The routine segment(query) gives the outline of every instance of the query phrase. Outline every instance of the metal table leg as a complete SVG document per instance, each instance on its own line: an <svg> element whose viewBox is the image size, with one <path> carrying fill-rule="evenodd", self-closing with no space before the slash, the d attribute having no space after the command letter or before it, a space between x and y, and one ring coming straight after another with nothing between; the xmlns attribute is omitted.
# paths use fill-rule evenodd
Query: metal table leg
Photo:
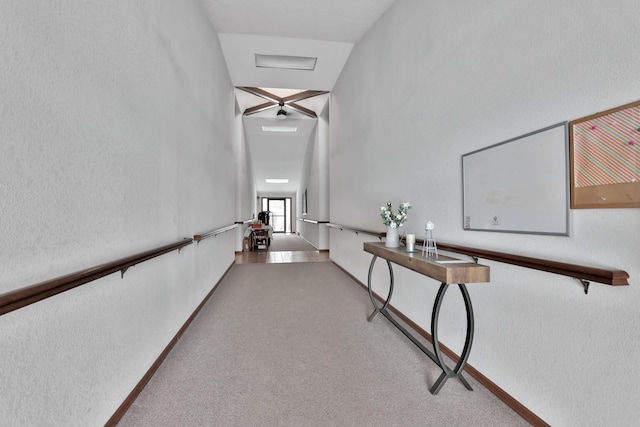
<svg viewBox="0 0 640 427"><path fill-rule="evenodd" d="M438 325L440 308L446 291L449 285L442 283L435 300L432 313L431 332L433 343L434 352L437 359L437 364L442 368L443 372L433 385L430 391L434 395L438 393L447 379L457 377L468 390L473 390L471 386L463 376L462 373L468 359L473 340L474 324L473 311L470 298L465 285L463 284L457 284L460 289L464 300L467 320L467 329L465 342L462 353L457 364L453 370L447 367L442 356L438 339Z"/></svg>
<svg viewBox="0 0 640 427"><path fill-rule="evenodd" d="M379 312L393 324L425 354L441 368L443 372L430 389L431 394L436 395L449 378L458 378L468 390L474 390L462 374L467 362L473 341L474 327L474 316L471 301L465 284L458 284L464 300L467 320L467 326L466 337L462 353L454 369L450 369L445 363L440 348L438 337L438 326L440 310L446 290L450 285L442 282L437 294L432 311L431 331L433 347L433 352L426 348L421 342L394 319L387 309L393 293L394 285L394 277L391 262L386 260L390 275L390 287L388 297L380 308L376 304L372 289L372 275L373 267L378 257L374 255L370 265L368 277L368 291L374 310L368 318L369 323L375 316Z"/></svg>
<svg viewBox="0 0 640 427"><path fill-rule="evenodd" d="M368 276L368 290L369 294L374 310L368 318L368 321L371 322L377 313L380 312L384 314L393 294L394 284L394 277L392 267L390 261L386 260L389 270L390 276L390 287L388 295L386 300L382 306L380 307L377 306L373 294L371 283L372 273L375 262L378 257L374 255L370 265Z"/></svg>

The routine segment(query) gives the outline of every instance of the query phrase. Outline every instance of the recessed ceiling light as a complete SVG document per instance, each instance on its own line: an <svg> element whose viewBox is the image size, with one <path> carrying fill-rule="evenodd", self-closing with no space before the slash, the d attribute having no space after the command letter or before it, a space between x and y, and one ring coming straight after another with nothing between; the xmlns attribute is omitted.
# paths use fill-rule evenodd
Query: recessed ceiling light
<svg viewBox="0 0 640 427"><path fill-rule="evenodd" d="M262 131L267 132L297 132L297 127L281 126L262 126Z"/></svg>
<svg viewBox="0 0 640 427"><path fill-rule="evenodd" d="M281 69L304 70L313 71L317 61L317 57L288 56L286 55L271 55L259 54L255 53L255 59L256 67L263 68L277 68Z"/></svg>
<svg viewBox="0 0 640 427"><path fill-rule="evenodd" d="M279 184L284 184L289 182L289 180L287 179L265 179L266 183Z"/></svg>

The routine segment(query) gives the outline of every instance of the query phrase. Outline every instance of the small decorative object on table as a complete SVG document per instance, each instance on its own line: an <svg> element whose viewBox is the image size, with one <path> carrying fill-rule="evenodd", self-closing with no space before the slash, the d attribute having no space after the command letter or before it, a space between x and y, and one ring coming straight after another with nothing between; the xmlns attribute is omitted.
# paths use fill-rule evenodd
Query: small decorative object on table
<svg viewBox="0 0 640 427"><path fill-rule="evenodd" d="M411 207L410 203L408 202L401 203L397 213L393 213L392 205L389 201L386 206L381 207L380 215L383 220L383 222L387 227L385 242L385 247L399 247L399 239L398 230L407 219L407 212Z"/></svg>
<svg viewBox="0 0 640 427"><path fill-rule="evenodd" d="M413 234L407 234L405 239L406 245L406 247L405 252L412 253L416 252L415 247L415 235Z"/></svg>
<svg viewBox="0 0 640 427"><path fill-rule="evenodd" d="M422 255L431 256L432 254L437 257L437 248L436 243L433 232L434 228L434 223L430 221L425 224L425 237L423 247Z"/></svg>

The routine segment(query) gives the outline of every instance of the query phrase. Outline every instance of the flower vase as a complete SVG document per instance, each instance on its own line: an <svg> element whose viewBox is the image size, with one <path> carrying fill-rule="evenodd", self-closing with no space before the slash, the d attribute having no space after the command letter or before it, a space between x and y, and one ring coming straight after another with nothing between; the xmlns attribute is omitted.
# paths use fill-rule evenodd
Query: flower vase
<svg viewBox="0 0 640 427"><path fill-rule="evenodd" d="M393 228L389 226L387 226L387 228L385 240L385 247L395 248L399 247L399 239L398 228Z"/></svg>

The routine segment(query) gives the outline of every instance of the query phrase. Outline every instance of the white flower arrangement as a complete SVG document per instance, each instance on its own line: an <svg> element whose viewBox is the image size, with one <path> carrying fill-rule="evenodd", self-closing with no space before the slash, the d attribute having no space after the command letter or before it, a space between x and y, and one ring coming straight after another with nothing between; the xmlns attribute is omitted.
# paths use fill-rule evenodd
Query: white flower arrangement
<svg viewBox="0 0 640 427"><path fill-rule="evenodd" d="M408 202L401 203L398 209L397 213L393 213L392 205L389 201L386 206L382 206L380 209L380 215L383 220L383 223L387 226L394 228L402 227L403 223L407 220L407 211L413 206Z"/></svg>

